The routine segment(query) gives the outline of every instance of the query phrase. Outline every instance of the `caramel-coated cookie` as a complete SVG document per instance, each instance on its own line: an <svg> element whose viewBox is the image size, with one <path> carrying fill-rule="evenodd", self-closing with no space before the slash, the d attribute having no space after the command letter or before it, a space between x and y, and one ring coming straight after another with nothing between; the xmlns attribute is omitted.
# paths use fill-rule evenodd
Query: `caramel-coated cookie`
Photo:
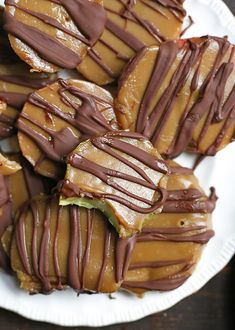
<svg viewBox="0 0 235 330"><path fill-rule="evenodd" d="M168 167L159 154L149 141L139 134L122 131L113 131L100 136L94 137L80 144L67 158L67 171L64 182L61 186L62 197L60 201L62 205L75 204L89 208L98 208L107 216L109 220L115 227L121 237L128 237L141 230L144 223L153 214L161 212L164 201L166 196L165 191L168 171Z"/></svg>
<svg viewBox="0 0 235 330"><path fill-rule="evenodd" d="M126 64L135 54L145 46L158 45L163 41L175 39L179 37L184 17L186 13L183 7L184 0L104 0L104 7L107 13L107 18L104 32L97 43L90 49L78 68L79 72L83 74L85 78L101 85L109 83L118 77Z"/></svg>
<svg viewBox="0 0 235 330"><path fill-rule="evenodd" d="M90 292L103 292L110 293L115 291L119 288L129 264L129 260L135 240L135 238L124 240L120 239L115 231L109 224L106 218L98 210L90 210L73 206L60 207L58 197L50 198L44 198L33 200L24 206L17 217L13 234L10 253L11 265L19 280L21 288L33 293L39 292L48 293L55 289L60 290L64 289L69 286L79 293Z"/></svg>
<svg viewBox="0 0 235 330"><path fill-rule="evenodd" d="M53 178L61 178L64 174L64 158L82 141L94 135L106 132L117 128L116 119L113 108L113 98L107 91L91 83L77 80L67 80L59 79L57 82L31 94L27 101L19 118L17 126L19 131L18 136L20 147L23 154L32 164L37 172L45 176Z"/></svg>
<svg viewBox="0 0 235 330"><path fill-rule="evenodd" d="M18 56L35 70L47 72L55 72L63 68L68 69L72 69L76 68L86 54L87 48L93 46L103 32L106 18L106 14L101 0L37 0L33 1L21 0L5 0L6 8L4 18L4 29L8 32L11 45Z"/></svg>
<svg viewBox="0 0 235 330"><path fill-rule="evenodd" d="M235 128L235 48L226 38L207 37L167 42L158 47L145 48L131 62L124 72L119 82L119 91L115 103L118 122L123 129L128 129L141 133L151 140L160 153L168 157L174 157L186 150L205 155L215 155L217 151L223 148L233 139Z"/></svg>
<svg viewBox="0 0 235 330"><path fill-rule="evenodd" d="M199 185L198 181L191 170L179 166L172 162L167 164L172 166L173 171L168 180L167 189L168 196L161 214L155 215L144 227L142 231L137 237L137 242L133 251L129 269L123 284L123 288L138 294L153 290L160 291L166 291L174 289L183 284L192 273L201 255L203 248L208 241L214 236L214 232L211 228L211 214L214 210L217 198L213 188L210 197L207 197Z"/></svg>

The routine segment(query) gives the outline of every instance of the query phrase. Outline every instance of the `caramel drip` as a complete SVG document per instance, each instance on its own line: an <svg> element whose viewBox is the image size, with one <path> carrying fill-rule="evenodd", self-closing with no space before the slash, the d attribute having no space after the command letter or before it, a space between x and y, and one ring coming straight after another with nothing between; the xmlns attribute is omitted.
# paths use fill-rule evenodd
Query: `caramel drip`
<svg viewBox="0 0 235 330"><path fill-rule="evenodd" d="M70 152L82 141L94 135L108 131L112 131L111 123L108 123L102 113L98 108L98 104L106 104L107 108L107 102L95 96L89 94L76 87L69 85L64 79L59 79L58 82L60 85L58 92L61 102L70 107L75 113L74 115L64 112L57 106L48 102L44 99L36 92L31 94L28 99L28 103L29 103L42 109L47 113L59 118L71 125L79 131L80 136L76 136L72 129L68 127L59 132L50 129L44 125L43 126L23 112L20 116L17 125L19 131L25 134L32 139L46 157L57 162L62 162L64 157ZM42 135L25 123L25 120L35 125L49 135L50 139ZM71 100L67 93L76 97L81 100L81 106Z"/></svg>
<svg viewBox="0 0 235 330"><path fill-rule="evenodd" d="M141 176L140 178L101 166L91 161L76 153L71 155L68 160L68 163L75 168L89 173L98 178L111 187L123 193L126 197L121 197L114 194L91 193L83 191L79 191L79 187L74 191L75 195L82 195L89 198L96 197L112 200L124 205L133 210L140 213L147 214L153 212L157 209L164 203L166 195L164 189L158 187L143 170L115 151L117 151L133 157L150 168L165 174L168 172L166 165L161 161L157 159L145 151L120 139L126 137L137 139L142 139L143 137L137 134L128 132L120 132L110 132L103 136L90 138L90 140L93 146L111 156L129 167ZM135 183L159 193L161 197L156 201L148 200L139 196L124 188L111 178L120 178L131 183ZM129 197L145 204L150 207L141 207L133 203L129 199ZM65 195L69 193L65 186L69 186L69 182L65 181L62 186L62 191Z"/></svg>
<svg viewBox="0 0 235 330"><path fill-rule="evenodd" d="M51 236L50 228L51 222L50 218L51 214L53 199L49 198L46 202L42 227L42 233L40 239L40 245L39 253L37 248L38 240L38 229L40 224L39 211L36 201L32 201L24 206L21 211L15 226L15 233L17 248L24 272L36 279L41 285L41 289L43 293L50 293L53 289L60 290L64 289L68 285L79 293L86 292L86 279L89 275L87 270L90 260L92 239L94 230L93 225L95 211L85 209L87 224L86 231L87 235L83 253L82 250L83 243L81 237L82 229L80 221L80 209L76 206L68 206L68 219L70 223L69 251L67 261L67 271L66 278L62 278L58 253L59 249L60 221L64 207L58 206L56 220L56 225L54 237ZM125 241L119 238L111 227L107 226L104 240L103 255L103 259L97 281L97 293L101 290L103 283L109 255L111 239L116 239L116 254L118 262L116 262L114 271L115 277L122 281L128 267L131 253L134 246L135 238L131 238ZM26 243L26 219L30 211L32 216L31 258ZM57 280L52 282L49 272L49 248L52 243L52 249L53 263ZM124 244L120 245L121 240Z"/></svg>
<svg viewBox="0 0 235 330"><path fill-rule="evenodd" d="M191 92L183 115L180 121L174 138L172 144L166 154L166 156L175 157L185 150L192 140L193 133L196 126L207 110L208 115L197 141L198 145L205 135L211 124L220 122L225 119L225 123L215 140L205 153L213 156L226 133L227 128L234 122L235 106L235 85L225 103L221 104L223 97L226 84L229 79L234 68L233 58L234 52L234 47L231 47L231 54L228 63L223 63L223 59L225 55L229 50L230 45L226 38L224 39L212 37L208 37L201 43L197 44L190 40L184 41L182 46L174 41L170 41L161 45L156 60L151 76L140 105L136 125L136 131L143 134L147 137L155 144L157 143L172 111L178 96L188 79L189 74L194 67L196 69L192 79ZM198 87L198 81L201 68L201 62L206 50L210 46L210 41L217 41L219 49L213 66L199 90L199 97L189 109L189 103L194 92ZM179 53L182 53L182 60L176 69L170 82L160 98L155 105L151 113L149 113L149 108L154 95L162 85L165 78L176 59ZM128 72L132 71L135 67L137 61L133 61L130 65ZM145 51L143 51L138 60L144 55ZM126 75L121 80L122 83Z"/></svg>
<svg viewBox="0 0 235 330"><path fill-rule="evenodd" d="M73 37L81 41L87 45L92 46L98 39L103 32L106 19L106 14L104 9L101 5L88 1L76 0L50 0L54 3L63 6L75 24L78 30L78 34L66 28L55 19L45 14L35 12L19 5L13 0L5 0L5 5L12 6L22 11L59 30L64 32ZM4 16L4 28L8 33L13 35L25 43L37 52L43 59L60 67L68 69L76 68L81 61L80 56L71 50L56 39L34 27L25 24L19 21L9 13L5 11ZM91 23L87 26L87 21ZM80 31L85 34L83 36Z"/></svg>

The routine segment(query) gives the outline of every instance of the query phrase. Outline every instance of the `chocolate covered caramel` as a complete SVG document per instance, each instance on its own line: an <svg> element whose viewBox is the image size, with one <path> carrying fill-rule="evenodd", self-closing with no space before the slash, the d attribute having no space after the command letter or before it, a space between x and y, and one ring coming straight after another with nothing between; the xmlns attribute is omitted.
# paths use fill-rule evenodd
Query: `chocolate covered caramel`
<svg viewBox="0 0 235 330"><path fill-rule="evenodd" d="M150 47L143 50L136 56L126 69L119 83L119 92L115 102L119 124L122 128L141 133L151 140L160 153L168 157L174 157L187 150L206 155L215 155L217 151L223 148L233 139L235 127L235 47L225 38L210 37L206 37L167 42L158 47Z"/></svg>
<svg viewBox="0 0 235 330"><path fill-rule="evenodd" d="M141 229L145 221L152 215L161 211L166 196L165 189L167 180L168 168L166 164L149 141L139 134L122 131L109 132L104 135L94 137L82 143L68 156L67 161L68 164L65 179L60 187L62 194L60 203L64 205L71 204L75 204L89 208L97 208L104 212L114 226L122 237L130 236Z"/></svg>
<svg viewBox="0 0 235 330"><path fill-rule="evenodd" d="M59 206L59 202L57 197L47 198L43 198L33 200L24 206L17 217L12 239L10 255L12 268L15 272L20 282L20 287L32 293L40 292L48 293L55 289L60 290L70 287L74 289L77 293L90 292L103 292L110 293L115 291L119 288L129 264L129 258L136 238L125 240L120 239L114 229L109 225L107 220L99 211L86 209L75 206Z"/></svg>
<svg viewBox="0 0 235 330"><path fill-rule="evenodd" d="M66 155L79 145L77 144L91 136L106 132L117 128L116 119L113 108L113 98L107 91L93 84L83 81L69 79L69 80L59 79L57 82L31 94L26 103L18 121L17 126L19 131L18 136L20 147L23 154L31 163L37 172L45 176L55 178L59 178L63 177L64 171L64 162Z"/></svg>
<svg viewBox="0 0 235 330"><path fill-rule="evenodd" d="M173 167L167 185L167 196L162 213L152 217L151 221L147 222L142 231L137 237L137 242L133 251L129 269L122 287L134 293L141 294L147 291L166 291L174 289L183 284L192 273L201 255L203 248L214 235L214 231L211 228L211 214L215 207L217 198L213 187L211 190L211 194L208 198L200 186L197 179L189 169L183 168L172 162L167 164Z"/></svg>
<svg viewBox="0 0 235 330"><path fill-rule="evenodd" d="M14 0L5 0L4 29L9 35L11 46L18 56L35 70L47 72L56 72L62 68L69 69L76 68L86 53L88 47L93 46L103 32L106 16L101 0L42 0L32 1L22 0L18 1Z"/></svg>
<svg viewBox="0 0 235 330"><path fill-rule="evenodd" d="M145 46L158 45L163 41L175 39L179 37L184 17L186 13L183 7L184 0L104 0L104 7L107 14L107 18L105 24L105 29L98 41L92 48L88 50L87 56L83 60L78 69L87 79L102 85L109 83L117 78L129 60L139 51Z"/></svg>
<svg viewBox="0 0 235 330"><path fill-rule="evenodd" d="M12 223L15 214L18 208L25 202L30 198L34 196L47 191L43 181L41 177L34 173L32 167L21 155L17 154L15 155L8 156L10 160L16 162L21 166L21 170L19 170L15 173L7 176L0 175L0 267L7 268L8 266L8 259L1 243L1 238L5 231Z"/></svg>

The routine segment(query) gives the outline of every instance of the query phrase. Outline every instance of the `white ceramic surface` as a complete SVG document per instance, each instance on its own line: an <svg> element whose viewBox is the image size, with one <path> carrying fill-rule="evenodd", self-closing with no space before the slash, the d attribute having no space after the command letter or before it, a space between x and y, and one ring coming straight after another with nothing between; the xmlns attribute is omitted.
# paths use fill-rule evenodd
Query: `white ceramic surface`
<svg viewBox="0 0 235 330"><path fill-rule="evenodd" d="M184 298L198 290L227 264L235 252L235 175L234 171L235 157L235 143L219 153L216 157L206 159L198 169L197 174L203 187L207 190L211 185L216 186L219 199L213 220L216 235L210 242L204 251L203 256L192 277L182 286L174 291L163 293L149 293L142 299L123 293L117 293L112 300L106 295L82 295L78 297L73 291L57 292L49 296L37 295L31 296L19 289L14 279L0 271L0 307L16 312L28 318L40 321L44 321L66 326L102 326L110 324L133 321L153 313L162 311L169 308ZM235 42L235 20L232 14L221 0L186 0L185 6L196 24L187 32L186 36L198 36L208 34L220 36L228 35L231 41ZM178 159L182 165L189 165L193 162L191 156L183 155Z"/></svg>

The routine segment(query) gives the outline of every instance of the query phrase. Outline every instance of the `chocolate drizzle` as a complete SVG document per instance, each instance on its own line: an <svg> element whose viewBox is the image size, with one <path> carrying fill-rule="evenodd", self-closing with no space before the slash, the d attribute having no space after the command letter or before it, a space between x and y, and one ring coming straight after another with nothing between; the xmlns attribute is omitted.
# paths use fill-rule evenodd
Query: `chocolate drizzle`
<svg viewBox="0 0 235 330"><path fill-rule="evenodd" d="M158 259L162 249L167 249L167 244L170 244L168 248L177 250L177 244L185 244L192 247L193 244L200 245L205 245L214 235L214 231L208 227L207 218L201 218L202 215L209 216L213 211L216 205L217 197L215 193L215 189L211 187L211 193L208 198L200 189L193 188L189 185L189 189L168 190L166 199L162 213L154 217L142 230L136 237L136 249L140 243L141 250L133 251L133 260L138 260L130 263L126 279L122 285L123 288L135 292L139 290L150 290L167 291L177 288L185 282L192 272L192 268L195 264L198 256L194 256L193 251L189 248L188 256L182 257L180 252L177 260L177 255L174 251L172 260L166 258ZM187 187L189 182L193 183L190 178L193 174L192 169L181 168L170 162L172 178L169 179L175 188L180 184L182 176L183 183L186 179L184 186ZM157 260L145 258L145 253L141 258L138 253L146 248L152 251L156 250ZM164 226L164 220L168 221L172 219L170 213L177 215L183 214L181 219L177 224L173 221L172 226L168 225ZM160 273L163 269L163 275L156 279L154 270L158 269ZM173 274L169 276L164 275L164 269L167 273L172 270ZM189 220L191 214L195 214L191 221ZM146 280L142 280L146 278L147 270L149 273ZM199 219L204 219L202 223ZM165 247L161 244L166 243ZM187 223L188 219L191 223Z"/></svg>
<svg viewBox="0 0 235 330"><path fill-rule="evenodd" d="M211 145L204 153L208 155L214 155L218 149L229 128L234 124L235 102L235 84L224 102L225 89L228 82L232 80L232 75L234 75L234 59L235 47L231 45L226 38L205 37L198 41L189 39L178 42L172 41L167 42L161 45L157 54L154 67L143 97L139 107L135 130L150 139L154 145L158 146L163 131L168 122L168 118L175 109L175 104L182 91L191 74L191 89L186 101L185 110L176 126L178 126L169 149L164 152L165 156L171 157L175 157L189 147L194 151L199 152L199 145L204 138L211 125L224 121L224 125L215 137ZM217 44L218 48L215 60L209 72L200 87L199 81L202 68L201 64L205 53L212 44ZM155 104L151 112L150 111L151 102L154 96L163 85L166 77L175 62L177 57L181 59L168 85L164 89L162 94ZM138 56L138 61L132 61L120 83L120 89L123 82L136 67L141 58L145 56L146 50L142 52L142 56ZM192 143L194 131L198 124L206 113L207 117L204 123L197 140ZM197 89L199 92L199 97L191 105L194 93ZM224 57L229 54L229 59L225 62Z"/></svg>
<svg viewBox="0 0 235 330"><path fill-rule="evenodd" d="M36 201L32 201L26 204L22 209L15 227L16 246L23 266L22 270L30 276L33 276L40 285L42 293L49 293L54 289L61 290L69 286L79 293L90 291L86 284L88 274L86 271L90 261L91 249L91 245L95 235L93 225L97 211L85 209L81 209L76 206L59 207L57 198L49 198L43 202L44 216L39 217L39 207ZM106 231L104 234L103 258L97 280L97 285L96 289L91 291L102 292L102 287L104 284L104 278L108 259L111 252L110 247L111 241L115 241L115 248L117 260L114 271L116 274L117 284L123 281L123 277L128 267L130 256L135 238L124 241L117 237L116 232L107 224ZM62 275L58 253L59 246L58 243L58 238L60 234L60 225L61 217L64 216L65 207L68 209L68 219L70 226L69 249L67 259L67 273ZM49 247L53 243L53 260L57 281L52 278L54 278L49 272ZM56 230L52 238L50 215L53 208L53 203L56 203ZM26 225L29 226L29 216L30 212L32 216L32 238L29 251L26 242L29 238L26 235ZM86 229L81 226L81 212L84 212L86 219ZM83 229L86 231L86 239L83 243L82 234ZM40 251L37 250L37 241L40 240ZM39 228L42 228L42 232L39 237Z"/></svg>
<svg viewBox="0 0 235 330"><path fill-rule="evenodd" d="M57 92L60 97L60 101L71 108L71 112L63 112L60 107L50 103L36 92L31 94L28 98L27 102L45 111L45 114L53 115L61 119L75 128L78 132L75 133L69 126L58 132L53 129L48 128L47 125L43 125L32 118L23 111L20 115L17 125L19 131L25 134L32 139L34 143L38 146L41 151L47 158L57 162L63 162L65 157L70 152L82 141L90 137L91 136L113 130L113 123L106 120L104 111L108 109L112 109L112 105L107 101L96 96L85 92L80 88L74 86L62 79L58 79L59 88ZM45 136L32 128L28 123L31 123L45 132ZM79 102L74 101L75 96Z"/></svg>
<svg viewBox="0 0 235 330"><path fill-rule="evenodd" d="M14 182L14 176L23 175L22 183L26 188L27 193L26 200L42 193L45 192L45 189L42 178L34 173L32 168L28 162L19 155L17 158L17 160L20 164L22 168L21 173L19 172L11 176L7 177L0 175L0 206L1 210L0 223L0 267L3 267L4 269L8 269L8 259L3 249L1 242L1 238L5 231L12 223L14 214L13 213L14 205L17 204L17 196L10 192L10 186L12 186Z"/></svg>
<svg viewBox="0 0 235 330"><path fill-rule="evenodd" d="M9 6L13 6L18 10L20 10L38 19L44 23L49 25L74 37L87 45L92 46L98 39L103 32L106 19L106 14L104 8L100 5L87 0L83 1L79 0L51 0L51 2L63 6L78 29L78 33L75 33L62 25L54 18L42 13L38 13L23 7L18 4L13 0L5 0L5 5ZM19 39L30 47L40 55L45 60L62 68L71 69L76 68L81 60L80 56L62 43L58 39L47 34L39 29L19 21L11 14L5 11L4 16L4 27L5 31Z"/></svg>
<svg viewBox="0 0 235 330"><path fill-rule="evenodd" d="M142 27L146 33L150 35L155 39L155 43L158 44L168 39L164 35L160 33L159 29L155 26L154 22L151 22L141 17L135 10L136 1L128 0L118 0L122 6L121 11L112 10L109 5L104 2L104 7L108 14L105 26L106 30L111 33L129 47L135 52L140 51L146 44L140 39L126 29L128 22L133 22ZM162 16L166 19L169 17L160 8L168 9L173 16L182 23L184 17L186 13L182 5L182 1L159 0L155 1L137 0L144 6L149 8ZM115 78L115 75L105 60L101 58L96 48L94 48L87 53L91 58L110 78ZM99 41L115 54L116 54L118 59L126 62L131 58L120 52L120 49L117 50L110 40L106 40L105 35L102 35ZM126 21L121 27L112 19L113 15L119 16Z"/></svg>
<svg viewBox="0 0 235 330"><path fill-rule="evenodd" d="M144 138L141 135L133 133L120 131L107 133L103 136L94 137L90 139L93 146L109 155L120 162L126 165L140 175L140 178L112 169L101 166L76 153L69 155L68 162L72 167L91 174L96 177L109 186L122 193L124 195L120 196L113 194L92 193L84 191L78 187L72 192L75 196L92 197L111 200L115 201L139 213L146 214L154 212L164 203L166 196L165 190L156 185L146 173L137 165L136 165L124 156L127 155L132 157L154 170L164 174L168 173L168 169L166 165L163 161L157 159L152 155L134 145L122 140L124 138L128 138L140 140ZM135 183L159 193L160 196L155 200L149 200L138 195L129 190L125 189L114 180L116 178L120 178L131 183ZM71 194L71 187L70 183L67 179L62 185L61 190L66 197ZM144 203L145 207L138 205L138 201ZM130 197L136 201L137 203L130 202Z"/></svg>

